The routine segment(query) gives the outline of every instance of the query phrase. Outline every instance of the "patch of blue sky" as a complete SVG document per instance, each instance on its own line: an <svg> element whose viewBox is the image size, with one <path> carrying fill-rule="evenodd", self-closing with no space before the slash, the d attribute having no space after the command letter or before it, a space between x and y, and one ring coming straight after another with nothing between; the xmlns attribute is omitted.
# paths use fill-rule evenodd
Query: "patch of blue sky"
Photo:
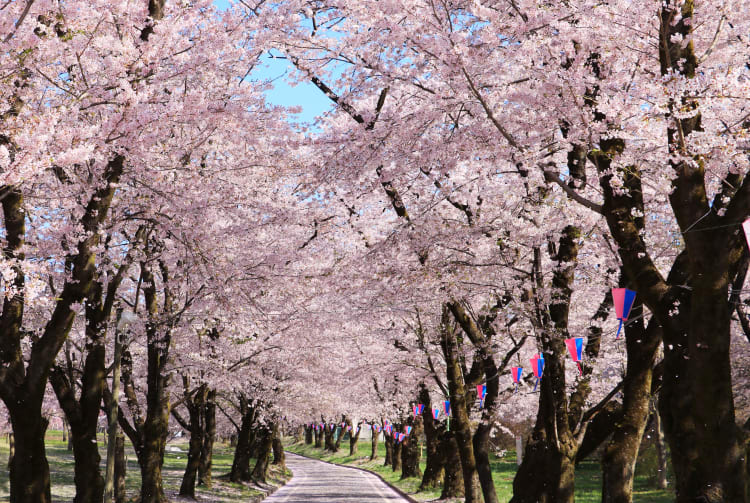
<svg viewBox="0 0 750 503"><path fill-rule="evenodd" d="M247 79L258 81L268 81L272 83L272 87L266 91L266 98L269 104L286 107L299 107L301 111L290 116L292 122L300 124L312 125L316 117L332 109L332 102L313 84L306 80L291 86L287 77L296 71L291 62L285 59L278 58L266 53L261 58L261 63L255 67ZM231 4L230 0L214 0L214 5L221 10L229 8Z"/></svg>

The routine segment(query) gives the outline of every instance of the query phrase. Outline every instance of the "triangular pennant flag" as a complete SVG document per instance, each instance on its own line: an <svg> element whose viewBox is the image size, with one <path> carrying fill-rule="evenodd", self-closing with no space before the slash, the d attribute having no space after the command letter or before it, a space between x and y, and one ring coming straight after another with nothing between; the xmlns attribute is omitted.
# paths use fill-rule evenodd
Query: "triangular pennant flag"
<svg viewBox="0 0 750 503"><path fill-rule="evenodd" d="M636 296L636 292L625 288L612 288L612 296L617 318L620 322L618 328L616 339L618 339L624 322L627 320L633 305Z"/></svg>
<svg viewBox="0 0 750 503"><path fill-rule="evenodd" d="M486 385L477 385L477 394L481 401L485 398L486 394Z"/></svg>
<svg viewBox="0 0 750 503"><path fill-rule="evenodd" d="M543 374L544 364L544 360L543 355L539 354L530 359L532 370L536 378L536 381L534 387L534 391L536 391L538 385L541 379Z"/></svg>
<svg viewBox="0 0 750 503"><path fill-rule="evenodd" d="M438 419L439 415L440 412L438 408L434 408L432 412L433 412L433 417L436 421Z"/></svg>
<svg viewBox="0 0 750 503"><path fill-rule="evenodd" d="M450 415L450 411L451 409L450 405L450 401L444 401L444 412L446 415Z"/></svg>
<svg viewBox="0 0 750 503"><path fill-rule="evenodd" d="M577 363L579 371L582 376L582 368L580 362L582 358L583 350L583 339L584 338L580 337L565 339L565 343L567 347L573 361Z"/></svg>
<svg viewBox="0 0 750 503"><path fill-rule="evenodd" d="M521 367L511 367L511 372L512 378L516 388L514 392L518 392L518 386L521 380L522 376L523 368Z"/></svg>

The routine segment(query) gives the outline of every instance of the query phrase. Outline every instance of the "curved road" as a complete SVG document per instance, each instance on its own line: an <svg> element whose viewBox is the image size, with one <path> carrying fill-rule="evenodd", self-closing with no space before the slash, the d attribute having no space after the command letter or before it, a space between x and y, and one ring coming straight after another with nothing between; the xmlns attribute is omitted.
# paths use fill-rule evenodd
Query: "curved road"
<svg viewBox="0 0 750 503"><path fill-rule="evenodd" d="M287 453L286 463L293 473L293 478L271 496L265 499L264 503L402 503L407 501L390 488L374 475L358 470L334 465Z"/></svg>

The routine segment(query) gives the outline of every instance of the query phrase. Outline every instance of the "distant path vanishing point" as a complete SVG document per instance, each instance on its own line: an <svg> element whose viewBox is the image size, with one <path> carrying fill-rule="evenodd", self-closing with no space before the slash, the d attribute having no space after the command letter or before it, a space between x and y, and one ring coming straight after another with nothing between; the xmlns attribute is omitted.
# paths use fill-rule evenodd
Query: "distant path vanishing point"
<svg viewBox="0 0 750 503"><path fill-rule="evenodd" d="M271 496L265 499L263 503L380 503L384 502L395 503L403 503L407 501L373 474L350 468L342 467L292 454L287 452L286 464L293 471L293 478Z"/></svg>

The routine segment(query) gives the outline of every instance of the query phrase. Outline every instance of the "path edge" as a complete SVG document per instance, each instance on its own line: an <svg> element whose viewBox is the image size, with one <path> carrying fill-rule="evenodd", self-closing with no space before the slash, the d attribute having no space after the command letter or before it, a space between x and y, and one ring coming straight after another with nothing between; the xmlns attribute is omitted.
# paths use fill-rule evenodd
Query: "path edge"
<svg viewBox="0 0 750 503"><path fill-rule="evenodd" d="M367 469L343 464L336 463L297 453L290 451L285 451L285 452L305 458L318 461L332 465L356 470L368 473L374 475L379 479L387 486L394 490L399 495L411 503L425 503L424 501L420 501L413 498L407 493L387 481L378 473Z"/></svg>

